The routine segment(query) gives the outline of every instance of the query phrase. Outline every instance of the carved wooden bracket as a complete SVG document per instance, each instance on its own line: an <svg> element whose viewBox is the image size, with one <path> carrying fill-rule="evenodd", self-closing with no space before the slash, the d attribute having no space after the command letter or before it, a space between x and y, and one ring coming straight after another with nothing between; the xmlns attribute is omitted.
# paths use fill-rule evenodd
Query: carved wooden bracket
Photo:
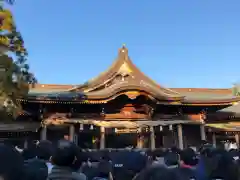
<svg viewBox="0 0 240 180"><path fill-rule="evenodd" d="M44 124L52 124L57 125L64 124L64 121L68 120L67 115L66 113L56 113L51 115L46 119L44 120Z"/></svg>

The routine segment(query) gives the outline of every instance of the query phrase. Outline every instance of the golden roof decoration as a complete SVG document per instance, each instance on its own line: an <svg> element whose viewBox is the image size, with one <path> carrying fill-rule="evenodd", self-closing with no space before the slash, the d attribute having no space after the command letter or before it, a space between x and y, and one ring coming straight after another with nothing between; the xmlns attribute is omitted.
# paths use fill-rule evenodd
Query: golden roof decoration
<svg viewBox="0 0 240 180"><path fill-rule="evenodd" d="M124 76L128 75L133 72L132 70L126 62L124 62L121 66L118 71L118 73Z"/></svg>

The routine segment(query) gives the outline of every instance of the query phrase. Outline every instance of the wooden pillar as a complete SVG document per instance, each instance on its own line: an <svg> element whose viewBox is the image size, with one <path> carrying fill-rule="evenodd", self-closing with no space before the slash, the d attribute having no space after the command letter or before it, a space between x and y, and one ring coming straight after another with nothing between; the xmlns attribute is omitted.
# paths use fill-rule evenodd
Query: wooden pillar
<svg viewBox="0 0 240 180"><path fill-rule="evenodd" d="M155 148L155 138L154 127L152 126L150 126L150 147L153 151Z"/></svg>
<svg viewBox="0 0 240 180"><path fill-rule="evenodd" d="M235 135L235 139L238 149L239 147L239 142L240 138L239 140L239 134L237 132Z"/></svg>
<svg viewBox="0 0 240 180"><path fill-rule="evenodd" d="M180 124L177 125L177 129L178 133L177 131L178 135L178 145L180 149L183 149L183 138L182 125Z"/></svg>
<svg viewBox="0 0 240 180"><path fill-rule="evenodd" d="M44 125L41 130L40 135L40 137L41 135L40 140L47 140L47 127L48 126Z"/></svg>
<svg viewBox="0 0 240 180"><path fill-rule="evenodd" d="M205 130L205 126L206 125L202 124L200 126L200 131L201 139L202 141L206 141L206 135Z"/></svg>
<svg viewBox="0 0 240 180"><path fill-rule="evenodd" d="M144 145L143 137L140 135L138 135L137 143L137 147L138 149L142 149Z"/></svg>
<svg viewBox="0 0 240 180"><path fill-rule="evenodd" d="M140 148L144 148L144 136L142 134L138 134L137 144L137 148L142 149Z"/></svg>
<svg viewBox="0 0 240 180"><path fill-rule="evenodd" d="M73 142L77 145L78 145L78 134L74 134Z"/></svg>
<svg viewBox="0 0 240 180"><path fill-rule="evenodd" d="M104 149L105 147L105 127L102 127L101 125L100 130L100 149Z"/></svg>
<svg viewBox="0 0 240 180"><path fill-rule="evenodd" d="M74 140L75 131L75 127L72 123L69 127L69 141L73 142Z"/></svg>
<svg viewBox="0 0 240 180"><path fill-rule="evenodd" d="M216 139L216 133L214 131L212 134L212 143L215 148L217 146Z"/></svg>
<svg viewBox="0 0 240 180"><path fill-rule="evenodd" d="M137 148L141 149L142 147L143 149L144 141L144 137L143 137L141 128L138 128L137 134L138 132L137 137Z"/></svg>

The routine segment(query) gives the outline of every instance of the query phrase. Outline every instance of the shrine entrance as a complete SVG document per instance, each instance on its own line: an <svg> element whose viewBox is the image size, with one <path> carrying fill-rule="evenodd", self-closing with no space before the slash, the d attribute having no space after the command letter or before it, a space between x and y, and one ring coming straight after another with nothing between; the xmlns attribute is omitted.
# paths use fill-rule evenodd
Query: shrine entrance
<svg viewBox="0 0 240 180"><path fill-rule="evenodd" d="M136 133L136 129L117 128L116 128L114 128L113 132L106 134L106 148L122 148L131 147L135 147L137 146L137 142L138 134Z"/></svg>
<svg viewBox="0 0 240 180"><path fill-rule="evenodd" d="M69 130L68 126L64 125L60 126L49 126L47 132L47 139L53 143L55 143L53 144L57 143L58 140L63 139L68 139L69 134Z"/></svg>
<svg viewBox="0 0 240 180"><path fill-rule="evenodd" d="M106 135L106 148L121 148L132 147L136 147L137 145L137 133L114 133Z"/></svg>

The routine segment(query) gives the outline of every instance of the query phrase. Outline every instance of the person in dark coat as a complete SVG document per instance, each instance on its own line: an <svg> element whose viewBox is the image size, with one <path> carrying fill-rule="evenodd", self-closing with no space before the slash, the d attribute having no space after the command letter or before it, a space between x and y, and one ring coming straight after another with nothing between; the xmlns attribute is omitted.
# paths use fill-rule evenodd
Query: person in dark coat
<svg viewBox="0 0 240 180"><path fill-rule="evenodd" d="M14 148L6 146L1 144L0 147L0 179L7 180L24 180L26 179L26 175L24 167L24 162L23 158L19 152Z"/></svg>
<svg viewBox="0 0 240 180"><path fill-rule="evenodd" d="M179 159L179 154L176 153L178 152L172 151L171 151L167 153L164 159L164 161L167 167L170 168L175 168L179 166L180 158Z"/></svg>
<svg viewBox="0 0 240 180"><path fill-rule="evenodd" d="M54 166L53 167L51 172L48 177L48 180L57 180L61 179L68 180L86 180L86 176L84 174L75 172L72 167L75 161L76 157L76 150L75 145L71 142L67 140L59 140L56 147L54 150L53 155L51 159Z"/></svg>
<svg viewBox="0 0 240 180"><path fill-rule="evenodd" d="M215 158L216 165L214 169L212 171L210 175L209 174L210 179L217 179L232 180L236 180L240 178L238 173L238 169L237 165L232 158L230 153L226 151L224 152L216 153L214 158Z"/></svg>
<svg viewBox="0 0 240 180"><path fill-rule="evenodd" d="M98 180L99 179L104 180L108 180L113 179L112 172L112 163L110 158L107 153L104 153L102 157L100 158L100 162L98 164L97 168L97 172L96 176L92 179L94 180Z"/></svg>
<svg viewBox="0 0 240 180"><path fill-rule="evenodd" d="M183 179L184 180L196 179L196 174L195 167L197 164L197 158L195 153L193 149L189 148L186 149L180 152L180 166L174 170L177 175L179 178L179 180Z"/></svg>
<svg viewBox="0 0 240 180"><path fill-rule="evenodd" d="M53 153L53 146L52 142L51 142L47 140L43 140L39 142L36 145L36 154L38 159L41 160L45 161L48 171L48 173L50 173L53 167L52 162L51 164L50 159Z"/></svg>
<svg viewBox="0 0 240 180"><path fill-rule="evenodd" d="M140 153L140 152L129 151L125 150L127 151L120 151L114 154L114 155L112 158L113 169L113 173L114 179L119 180L123 180L121 179L127 180L131 179L138 173L143 169L146 167L147 162L148 158L147 156Z"/></svg>
<svg viewBox="0 0 240 180"><path fill-rule="evenodd" d="M48 176L48 169L46 164L44 160L42 160L35 158L34 160L32 157L32 159L25 161L25 169L27 177L25 180L46 180Z"/></svg>

